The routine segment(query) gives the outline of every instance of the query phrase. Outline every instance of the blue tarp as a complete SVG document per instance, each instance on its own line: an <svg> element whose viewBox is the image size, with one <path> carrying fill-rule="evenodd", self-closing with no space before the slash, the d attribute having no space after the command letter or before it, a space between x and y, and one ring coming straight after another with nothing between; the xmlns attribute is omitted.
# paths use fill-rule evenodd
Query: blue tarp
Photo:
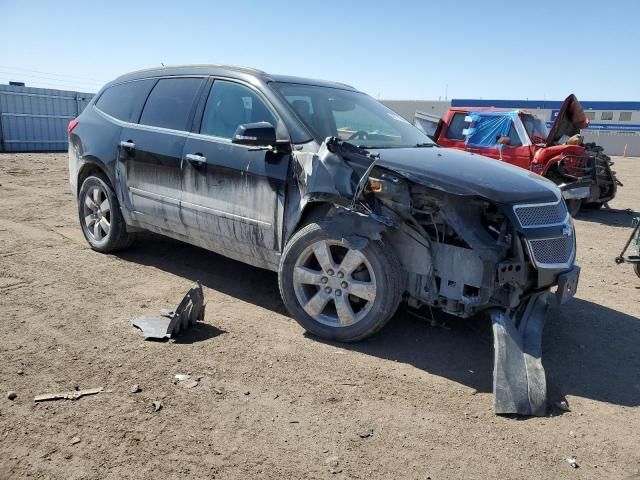
<svg viewBox="0 0 640 480"><path fill-rule="evenodd" d="M513 112L470 112L468 116L471 117L471 123L469 127L465 132L466 138L465 143L470 146L489 147L498 145L497 139L501 136L509 136L511 126L517 119L518 112Z"/></svg>

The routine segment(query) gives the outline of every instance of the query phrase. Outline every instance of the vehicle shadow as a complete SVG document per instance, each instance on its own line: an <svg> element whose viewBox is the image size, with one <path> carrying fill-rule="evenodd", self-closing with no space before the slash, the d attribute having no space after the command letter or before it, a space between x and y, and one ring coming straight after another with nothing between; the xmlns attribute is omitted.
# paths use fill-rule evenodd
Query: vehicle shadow
<svg viewBox="0 0 640 480"><path fill-rule="evenodd" d="M203 286L281 314L287 315L286 309L280 299L277 282L277 275L273 272L258 268L230 259L207 250L159 235L148 232L140 233L133 247L115 254L121 259L139 264L153 267L195 282L200 281Z"/></svg>
<svg viewBox="0 0 640 480"><path fill-rule="evenodd" d="M616 227L631 227L631 223L633 216L640 216L640 212L636 212L631 209L612 209L602 208L598 210L589 209L583 207L579 212L575 218L576 220Z"/></svg>
<svg viewBox="0 0 640 480"><path fill-rule="evenodd" d="M211 339L223 334L227 332L212 325L200 322L198 322L186 330L173 340L175 344L191 344Z"/></svg>
<svg viewBox="0 0 640 480"><path fill-rule="evenodd" d="M543 362L547 375L550 401L558 400L568 394L623 406L640 406L640 319L576 297L563 307L553 307L548 313L543 342ZM401 309L386 327L375 336L354 344L329 343L338 347L389 360L406 363L432 374L444 377L481 392L492 392L493 351L491 326L487 319L464 320L434 312L436 322L411 315L408 310ZM275 273L253 267L187 244L152 234L143 234L137 246L118 254L122 259L160 269L193 281L200 280L206 287L283 315L288 315L280 299ZM186 344L211 334L201 330L205 325L199 325L179 341Z"/></svg>
<svg viewBox="0 0 640 480"><path fill-rule="evenodd" d="M547 376L549 402L553 403L563 399L567 395L582 397L623 406L640 406L640 319L585 300L574 299L565 306L552 308L548 313L543 340L543 362ZM436 322L444 324L448 329L432 327L430 321L413 318L400 311L378 335L356 344L333 344L354 351L412 365L429 373L447 378L481 392L492 392L493 353L491 325L488 319L463 320L435 313Z"/></svg>

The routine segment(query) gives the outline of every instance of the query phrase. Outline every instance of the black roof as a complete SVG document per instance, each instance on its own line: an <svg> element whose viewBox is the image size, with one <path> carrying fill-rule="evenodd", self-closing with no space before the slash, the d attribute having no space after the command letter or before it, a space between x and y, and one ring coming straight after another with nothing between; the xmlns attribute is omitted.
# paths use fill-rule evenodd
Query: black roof
<svg viewBox="0 0 640 480"><path fill-rule="evenodd" d="M191 65L184 65L160 67L141 70L125 74L115 79L112 83L117 83L129 80L134 80L151 77L179 75L191 75L195 74L206 75L221 75L228 76L232 78L246 79L253 77L261 80L266 83L271 82L296 83L320 86L350 90L356 90L352 86L342 83L300 77L281 75L273 75L260 70L248 67L229 65L207 64L195 64Z"/></svg>

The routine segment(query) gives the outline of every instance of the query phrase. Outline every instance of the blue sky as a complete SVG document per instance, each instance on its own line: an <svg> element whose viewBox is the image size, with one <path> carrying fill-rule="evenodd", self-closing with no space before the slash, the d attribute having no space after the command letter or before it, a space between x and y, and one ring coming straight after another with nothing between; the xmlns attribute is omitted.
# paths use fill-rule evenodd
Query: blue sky
<svg viewBox="0 0 640 480"><path fill-rule="evenodd" d="M252 66L271 72L342 81L382 99L429 99L448 98L560 99L573 92L582 100L640 100L640 1L489 1L375 1L325 0L312 2L275 0L193 1L34 1L0 0L0 83L19 79L33 86L96 91L102 83L128 71L160 65L191 63L226 63Z"/></svg>

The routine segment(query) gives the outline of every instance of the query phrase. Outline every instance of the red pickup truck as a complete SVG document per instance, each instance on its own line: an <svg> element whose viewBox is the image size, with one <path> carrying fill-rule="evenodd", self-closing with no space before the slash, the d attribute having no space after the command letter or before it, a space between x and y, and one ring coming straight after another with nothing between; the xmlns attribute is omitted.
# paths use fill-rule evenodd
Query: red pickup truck
<svg viewBox="0 0 640 480"><path fill-rule="evenodd" d="M588 126L588 119L574 94L566 98L551 129L547 129L545 122L528 111L480 107L451 107L442 118L433 126L433 120L416 113L414 123L443 147L456 148L496 159L527 169L550 179L559 185L572 215L576 214L582 205L597 208L614 198L619 183L611 169L613 163L596 144L584 144L579 130ZM429 123L436 129L427 132Z"/></svg>

